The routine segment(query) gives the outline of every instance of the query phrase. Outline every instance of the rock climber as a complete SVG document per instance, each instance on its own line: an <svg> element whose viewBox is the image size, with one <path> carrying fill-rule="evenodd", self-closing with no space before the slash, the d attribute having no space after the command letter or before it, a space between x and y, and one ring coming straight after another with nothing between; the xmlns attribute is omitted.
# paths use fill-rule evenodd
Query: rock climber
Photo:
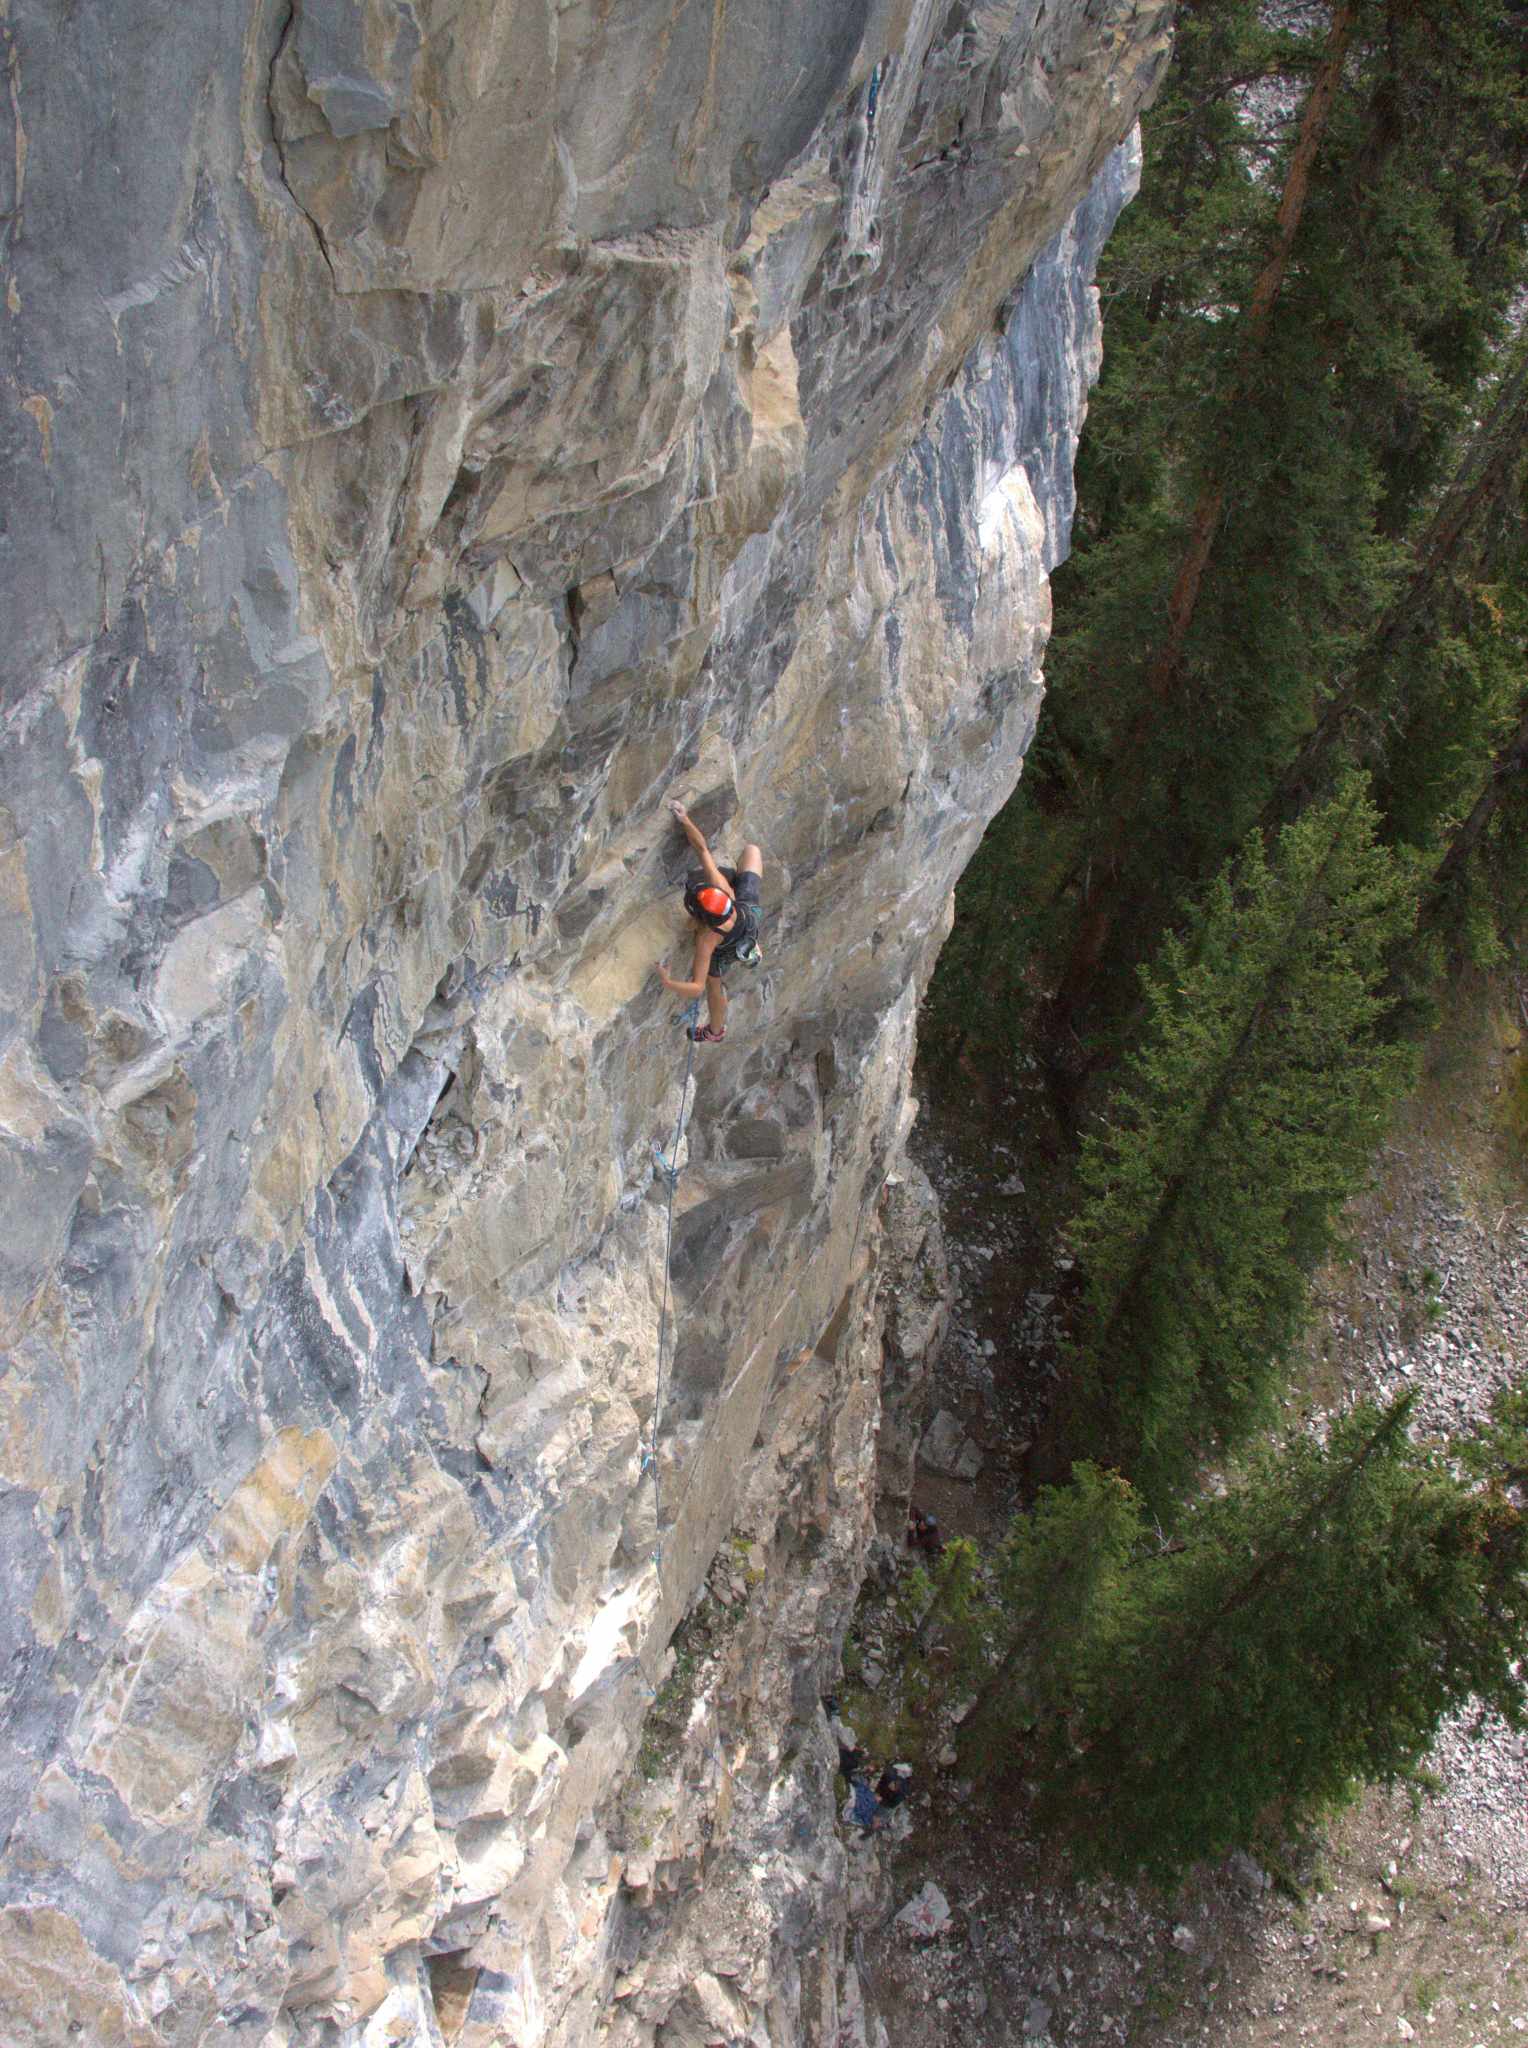
<svg viewBox="0 0 1528 2048"><path fill-rule="evenodd" d="M911 1794L913 1787L912 1766L903 1761L886 1764L874 1788L876 1797L882 1808L893 1809L904 1802Z"/></svg>
<svg viewBox="0 0 1528 2048"><path fill-rule="evenodd" d="M840 1740L838 1746L838 1768L847 1788L851 1790L856 1780L867 1775L870 1760L864 1750L857 1744L846 1745Z"/></svg>
<svg viewBox="0 0 1528 2048"><path fill-rule="evenodd" d="M692 1000L705 995L708 1013L706 1024L689 1026L688 1035L697 1043L720 1043L725 1037L728 999L722 978L727 967L737 961L750 966L759 960L757 940L760 923L762 856L759 846L750 843L744 847L735 869L718 866L703 834L680 802L674 800L669 807L700 861L701 873L691 876L685 890L685 910L702 929L696 935L690 979L676 980L660 962L655 970L668 991Z"/></svg>
<svg viewBox="0 0 1528 2048"><path fill-rule="evenodd" d="M848 1816L866 1833L880 1832L886 1825L885 1812L906 1797L910 1787L911 1767L904 1765L888 1765L882 1775L882 1783L894 1782L896 1789L891 1799L882 1800L879 1785L872 1788L870 1781L870 1758L855 1739L853 1731L839 1718L839 1703L836 1695L824 1695L822 1702L838 1751L838 1770L843 1779L849 1804Z"/></svg>
<svg viewBox="0 0 1528 2048"><path fill-rule="evenodd" d="M852 1819L866 1832L878 1832L884 1825L881 1802L869 1779L869 1758L858 1744L845 1745L841 1735L838 1739L839 1772L843 1779L851 1806Z"/></svg>
<svg viewBox="0 0 1528 2048"><path fill-rule="evenodd" d="M865 1774L857 1774L849 1779L853 1821L866 1833L882 1832L886 1824L880 1803Z"/></svg>

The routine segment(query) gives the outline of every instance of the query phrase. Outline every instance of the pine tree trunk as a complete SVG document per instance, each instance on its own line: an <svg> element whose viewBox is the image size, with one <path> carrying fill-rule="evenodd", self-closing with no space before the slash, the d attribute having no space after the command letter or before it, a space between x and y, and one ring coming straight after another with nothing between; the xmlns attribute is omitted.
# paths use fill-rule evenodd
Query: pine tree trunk
<svg viewBox="0 0 1528 2048"><path fill-rule="evenodd" d="M1016 1634L1000 1661L980 1687L974 1701L962 1721L957 1746L964 1755L969 1755L968 1744L977 1737L980 1726L999 1694L1008 1688L1024 1656L1036 1648L1028 1634Z"/></svg>
<svg viewBox="0 0 1528 2048"><path fill-rule="evenodd" d="M1434 899L1459 875L1478 845L1491 819L1505 798L1514 779L1528 771L1528 703L1515 731L1495 756L1485 788L1467 816L1453 834L1443 856L1434 870L1431 888Z"/></svg>

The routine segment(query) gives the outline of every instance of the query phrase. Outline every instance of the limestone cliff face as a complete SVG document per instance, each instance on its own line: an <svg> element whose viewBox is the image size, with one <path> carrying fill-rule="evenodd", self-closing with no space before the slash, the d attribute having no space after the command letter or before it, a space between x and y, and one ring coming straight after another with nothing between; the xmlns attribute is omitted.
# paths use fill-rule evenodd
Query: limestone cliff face
<svg viewBox="0 0 1528 2048"><path fill-rule="evenodd" d="M1167 0L450 0L10 1L5 269L6 635L0 654L0 1536L0 1997L10 2042L164 2047L826 2040L864 2020L840 1955L845 1885L816 1690L831 1665L870 1525L887 1239L881 1193L905 1127L915 1005L961 864L1014 779L1036 714L1048 570L1066 538L1071 450L1097 340L1089 268L1132 174L1122 142L1165 57ZM766 964L736 990L728 1044L697 1055L674 1221L672 1356L657 1400L667 1192L653 1160L679 1112L686 1043L651 965L688 957L666 794L683 794L722 850L765 848ZM707 1687L668 1671L668 1643L721 1555L699 1628Z"/></svg>

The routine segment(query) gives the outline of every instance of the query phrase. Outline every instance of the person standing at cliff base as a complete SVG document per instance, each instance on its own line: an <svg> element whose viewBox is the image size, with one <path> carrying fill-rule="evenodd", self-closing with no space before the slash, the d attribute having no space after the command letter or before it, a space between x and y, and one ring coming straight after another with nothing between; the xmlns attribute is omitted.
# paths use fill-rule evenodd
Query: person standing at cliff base
<svg viewBox="0 0 1528 2048"><path fill-rule="evenodd" d="M696 933L690 979L676 980L660 962L655 970L668 991L691 1000L706 995L708 1022L690 1027L688 1035L698 1043L720 1043L725 1036L728 999L722 976L733 962L755 966L760 958L757 940L761 918L762 853L758 845L745 844L736 868L722 868L715 862L704 835L678 800L669 806L700 862L700 872L690 876L685 889L685 909L701 929Z"/></svg>

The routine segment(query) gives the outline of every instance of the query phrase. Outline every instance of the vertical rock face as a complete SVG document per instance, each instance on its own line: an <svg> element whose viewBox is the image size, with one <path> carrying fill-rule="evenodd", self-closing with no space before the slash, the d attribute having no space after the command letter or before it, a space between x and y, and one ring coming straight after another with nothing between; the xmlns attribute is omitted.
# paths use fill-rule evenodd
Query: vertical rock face
<svg viewBox="0 0 1528 2048"><path fill-rule="evenodd" d="M4 314L7 632L0 658L0 1510L0 1999L15 2043L375 2044L818 2040L864 2017L835 1956L844 1886L817 1698L869 1533L881 1330L879 1193L906 1126L914 1011L961 864L1015 777L1036 714L1049 568L1066 542L1071 451L1097 343L1089 271L1133 171L1120 142L1165 58L1167 0L842 1L210 0L193 8L10 0ZM729 1039L693 1061L651 964L688 959L666 793L682 794L723 852L764 847L765 964L735 979ZM738 1561L684 1727L633 1775L641 1735L687 1696L666 1648L718 1555ZM652 1148L670 1138L685 1093L662 1388L668 1192Z"/></svg>

